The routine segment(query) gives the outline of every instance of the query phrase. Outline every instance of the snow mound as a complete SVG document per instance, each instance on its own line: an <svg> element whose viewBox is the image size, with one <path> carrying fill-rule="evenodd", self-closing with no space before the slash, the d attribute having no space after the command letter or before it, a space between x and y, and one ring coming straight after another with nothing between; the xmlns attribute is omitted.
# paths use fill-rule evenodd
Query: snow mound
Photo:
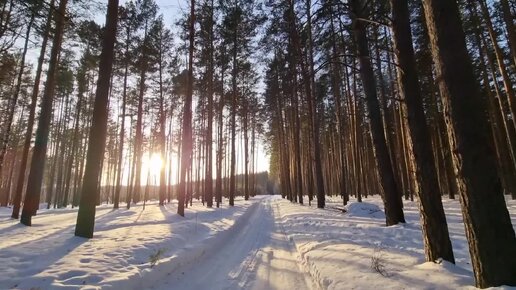
<svg viewBox="0 0 516 290"><path fill-rule="evenodd" d="M383 211L378 205L370 203L364 202L355 202L348 204L346 207L346 211L348 215L354 217L381 218L381 219L385 218L385 215Z"/></svg>

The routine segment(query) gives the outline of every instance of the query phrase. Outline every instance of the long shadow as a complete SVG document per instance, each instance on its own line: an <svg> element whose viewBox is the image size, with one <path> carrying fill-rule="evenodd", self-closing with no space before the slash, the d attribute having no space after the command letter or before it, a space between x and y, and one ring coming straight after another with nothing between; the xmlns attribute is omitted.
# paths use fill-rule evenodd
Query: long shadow
<svg viewBox="0 0 516 290"><path fill-rule="evenodd" d="M29 287L23 287L24 282L28 282L43 289L49 289L54 280L48 277L36 276L41 272L47 270L52 264L66 256L72 251L88 241L87 239L76 237L70 232L70 236L63 238L62 234L70 231L70 226L53 234L53 237L47 237L32 241L21 246L17 245L2 250L0 254L0 271L3 277L3 281L0 281L0 289L21 288L31 288ZM42 256L46 259L38 259L37 256ZM8 263L3 263L2 260L9 261Z"/></svg>
<svg viewBox="0 0 516 290"><path fill-rule="evenodd" d="M26 226L21 224L18 220L13 220L14 223L11 225L7 227L0 229L0 232L3 234L1 235L6 235L8 233L13 230L25 228Z"/></svg>
<svg viewBox="0 0 516 290"><path fill-rule="evenodd" d="M53 236L59 235L65 233L69 231L72 236L73 234L72 230L75 226L74 222L71 225L63 227L62 229L56 231L52 231L52 232L46 235L42 235L38 237L38 239L33 240L29 240L25 242L18 243L8 247L2 248L2 252L8 250L12 248L19 248L29 244L38 243L41 241L45 241L45 244L49 242L46 241ZM24 233L18 233L25 235L30 233L30 231L36 231L45 226L39 223L34 222L32 226L28 227L20 224L20 226L16 227L14 226L10 229L12 230L18 229L27 231ZM103 221L103 219L107 217L111 213L117 212L111 210L100 215L96 217L96 222ZM16 233L10 238L15 238Z"/></svg>

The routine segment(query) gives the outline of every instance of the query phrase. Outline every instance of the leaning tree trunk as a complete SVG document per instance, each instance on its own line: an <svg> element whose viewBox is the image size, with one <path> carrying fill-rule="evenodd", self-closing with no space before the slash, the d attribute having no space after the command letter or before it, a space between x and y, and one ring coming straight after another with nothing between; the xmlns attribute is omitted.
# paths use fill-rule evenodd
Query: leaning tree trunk
<svg viewBox="0 0 516 290"><path fill-rule="evenodd" d="M47 150L48 138L52 113L53 101L58 63L59 54L60 54L66 14L66 7L69 0L61 0L57 11L55 15L56 19L56 24L54 37L49 64L47 72L47 79L44 94L42 99L40 115L36 135L34 150L32 158L26 194L20 222L25 225L31 226L32 216L35 215L39 205L39 197L41 189Z"/></svg>
<svg viewBox="0 0 516 290"><path fill-rule="evenodd" d="M118 17L118 0L109 0L106 18L106 23L99 66L99 73L93 112L92 124L90 130L86 165L83 184L81 192L80 203L75 231L75 235L86 238L93 238L95 215L95 209L98 193L99 195L99 178L103 161L106 138L108 115L109 89L113 63L114 47L116 39L116 33Z"/></svg>
<svg viewBox="0 0 516 290"><path fill-rule="evenodd" d="M420 190L418 191L419 205L421 213L420 217L422 226L426 260L433 261L442 258L454 264L454 258L445 215L442 203L432 147L430 132L426 122L413 48L412 43L412 35L410 25L410 16L408 6L408 0L391 0L393 40L398 66L398 75L400 90L404 97L408 115L408 123L412 140L416 164L416 170L420 185Z"/></svg>
<svg viewBox="0 0 516 290"><path fill-rule="evenodd" d="M365 8L363 0L351 0L350 3L352 11L353 27L353 32L357 47L357 51L360 64L360 73L366 101L368 106L372 138L379 170L381 184L384 192L383 197L385 206L386 222L387 226L405 222L402 206L401 196L394 175L384 133L384 127L381 115L379 103L376 90L376 83L370 59L365 22L359 19L365 15Z"/></svg>
<svg viewBox="0 0 516 290"><path fill-rule="evenodd" d="M423 4L437 76L440 80L440 85L447 122L447 130L452 144L455 170L458 174L459 193L467 238L477 287L482 288L503 285L516 285L516 238L502 192L493 151L489 139L489 123L484 110L485 106L473 70L472 64L467 49L458 6L455 1L437 0L424 0Z"/></svg>

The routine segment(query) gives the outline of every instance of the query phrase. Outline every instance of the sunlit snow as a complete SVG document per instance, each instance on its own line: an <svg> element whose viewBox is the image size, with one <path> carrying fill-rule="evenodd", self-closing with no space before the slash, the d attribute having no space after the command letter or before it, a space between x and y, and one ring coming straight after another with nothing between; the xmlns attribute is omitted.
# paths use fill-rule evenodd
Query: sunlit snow
<svg viewBox="0 0 516 290"><path fill-rule="evenodd" d="M95 235L93 239L87 240L73 235L77 209L42 210L33 219L33 227L26 227L10 219L10 208L0 208L0 289L200 289L473 289L474 283L458 200L443 200L457 263L425 263L417 203L405 201L404 208L407 224L384 227L383 205L378 197L364 199L363 203L350 203L343 212L338 199L330 200L326 209L322 210L313 206L293 204L276 196L259 196L247 201L238 198L233 208L224 203L220 209L208 209L196 200L184 219L176 214L176 202L160 207L155 203L147 204L144 210L141 204L128 209L112 210L111 206L102 205L97 208ZM373 256L380 260L385 271L382 275L371 267ZM516 225L516 201L507 201L513 221Z"/></svg>

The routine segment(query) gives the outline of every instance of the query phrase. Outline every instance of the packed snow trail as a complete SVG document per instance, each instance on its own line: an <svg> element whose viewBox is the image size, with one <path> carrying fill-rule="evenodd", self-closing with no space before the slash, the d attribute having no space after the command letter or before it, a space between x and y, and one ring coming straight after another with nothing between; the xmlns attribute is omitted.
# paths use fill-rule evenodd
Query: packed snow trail
<svg viewBox="0 0 516 290"><path fill-rule="evenodd" d="M271 205L273 198L269 197L254 205L249 209L249 213L239 219L235 225L223 237L216 240L205 254L187 266L175 270L165 279L150 287L154 289L176 289L180 290L195 289L229 290L236 289L291 289L302 290L314 288L308 273L302 270L299 266L295 248L276 221L280 218Z"/></svg>

